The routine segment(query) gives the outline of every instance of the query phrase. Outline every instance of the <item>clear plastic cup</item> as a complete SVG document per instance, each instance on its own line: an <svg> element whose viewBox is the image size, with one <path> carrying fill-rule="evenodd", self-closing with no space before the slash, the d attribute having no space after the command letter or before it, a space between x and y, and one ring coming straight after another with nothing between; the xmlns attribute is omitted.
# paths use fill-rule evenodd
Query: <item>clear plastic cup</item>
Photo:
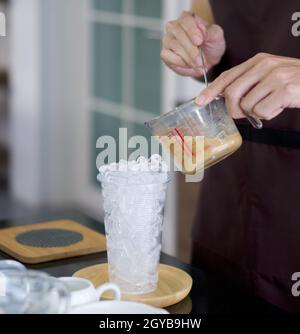
<svg viewBox="0 0 300 334"><path fill-rule="evenodd" d="M242 145L242 138L233 120L228 113L225 104L224 97L218 97L205 107L200 107L195 103L194 99L157 118L145 123L145 126L150 129L153 135L157 137L163 148L171 154L178 169L185 174L195 174L213 165L227 157L236 151ZM189 160L192 156L192 162L197 162L193 169L187 168L185 162ZM204 140L203 145L196 145L196 138L201 136ZM204 158L196 160L198 156ZM185 140L189 138L192 140Z"/></svg>
<svg viewBox="0 0 300 334"><path fill-rule="evenodd" d="M167 173L159 172L121 172L115 171L106 176L99 174L98 179L102 185L102 192L104 200L105 220L105 228L107 244L107 250L109 270L109 281L118 285L123 293L132 294L141 294L150 292L156 289L158 280L158 267L160 258L162 229L163 223L163 212L165 201L167 185L169 178Z"/></svg>
<svg viewBox="0 0 300 334"><path fill-rule="evenodd" d="M27 307L25 313L28 314L63 314L67 312L69 307L70 298L70 294L68 289L66 285L61 281L43 272L31 270L28 270L26 274L26 279L28 283L29 287L29 293L27 299Z"/></svg>

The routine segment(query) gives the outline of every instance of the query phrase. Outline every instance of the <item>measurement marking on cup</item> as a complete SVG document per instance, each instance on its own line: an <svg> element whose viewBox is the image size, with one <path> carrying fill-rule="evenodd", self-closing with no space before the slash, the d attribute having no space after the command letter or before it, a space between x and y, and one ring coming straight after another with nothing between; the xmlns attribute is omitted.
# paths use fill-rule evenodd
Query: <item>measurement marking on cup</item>
<svg viewBox="0 0 300 334"><path fill-rule="evenodd" d="M172 129L171 132L172 137L170 138L175 138L176 142L180 145L182 145L182 141L184 144L184 140L183 140L181 135L179 131L177 130L179 129L174 128L176 129Z"/></svg>
<svg viewBox="0 0 300 334"><path fill-rule="evenodd" d="M183 137L177 128L175 128L175 130L178 135L182 141L182 142L184 146L184 151L185 149L186 148L189 154L192 155L193 155L193 154L189 147L187 146Z"/></svg>
<svg viewBox="0 0 300 334"><path fill-rule="evenodd" d="M176 133L178 134L182 141L183 143L184 141L184 139L181 134L177 128L175 128Z"/></svg>

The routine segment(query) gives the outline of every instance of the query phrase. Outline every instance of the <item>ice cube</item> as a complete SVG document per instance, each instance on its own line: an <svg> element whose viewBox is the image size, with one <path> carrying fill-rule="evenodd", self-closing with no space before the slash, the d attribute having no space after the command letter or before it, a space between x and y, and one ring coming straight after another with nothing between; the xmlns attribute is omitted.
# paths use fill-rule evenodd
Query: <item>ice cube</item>
<svg viewBox="0 0 300 334"><path fill-rule="evenodd" d="M162 160L161 156L159 154L155 154L151 156L150 159L149 158L151 164L153 163L158 164L156 163L161 164Z"/></svg>
<svg viewBox="0 0 300 334"><path fill-rule="evenodd" d="M99 168L99 172L102 174L105 174L106 171L109 170L109 165L103 165Z"/></svg>
<svg viewBox="0 0 300 334"><path fill-rule="evenodd" d="M137 159L137 163L139 164L143 164L147 162L148 164L148 160L143 156L141 156Z"/></svg>

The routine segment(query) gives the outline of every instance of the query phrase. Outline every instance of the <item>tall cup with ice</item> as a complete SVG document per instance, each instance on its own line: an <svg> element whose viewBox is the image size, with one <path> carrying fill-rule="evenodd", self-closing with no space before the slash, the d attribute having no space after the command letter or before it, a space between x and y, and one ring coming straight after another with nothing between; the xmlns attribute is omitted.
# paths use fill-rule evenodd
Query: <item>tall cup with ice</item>
<svg viewBox="0 0 300 334"><path fill-rule="evenodd" d="M123 293L134 294L141 294L150 292L156 289L158 278L158 269L161 247L161 239L163 220L163 211L169 178L166 165L161 160L160 155L154 155L149 160L141 156L137 161L123 161L100 167L98 179L101 183L104 202L105 218L105 229L107 241L107 247L109 271L109 281L118 285Z"/></svg>

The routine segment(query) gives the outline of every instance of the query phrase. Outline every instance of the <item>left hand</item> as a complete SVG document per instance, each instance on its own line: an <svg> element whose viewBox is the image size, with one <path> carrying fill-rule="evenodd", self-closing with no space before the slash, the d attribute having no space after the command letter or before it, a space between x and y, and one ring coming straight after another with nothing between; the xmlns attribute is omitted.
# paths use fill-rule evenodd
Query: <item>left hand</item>
<svg viewBox="0 0 300 334"><path fill-rule="evenodd" d="M196 103L200 105L205 105L209 103L219 94L224 93L228 111L235 118L245 118L244 112L248 112L256 114L261 119L269 120L275 117L279 114L286 108L296 108L300 107L300 60L295 58L282 57L264 53L260 53L247 61L223 73L205 89L201 93L196 99Z"/></svg>

